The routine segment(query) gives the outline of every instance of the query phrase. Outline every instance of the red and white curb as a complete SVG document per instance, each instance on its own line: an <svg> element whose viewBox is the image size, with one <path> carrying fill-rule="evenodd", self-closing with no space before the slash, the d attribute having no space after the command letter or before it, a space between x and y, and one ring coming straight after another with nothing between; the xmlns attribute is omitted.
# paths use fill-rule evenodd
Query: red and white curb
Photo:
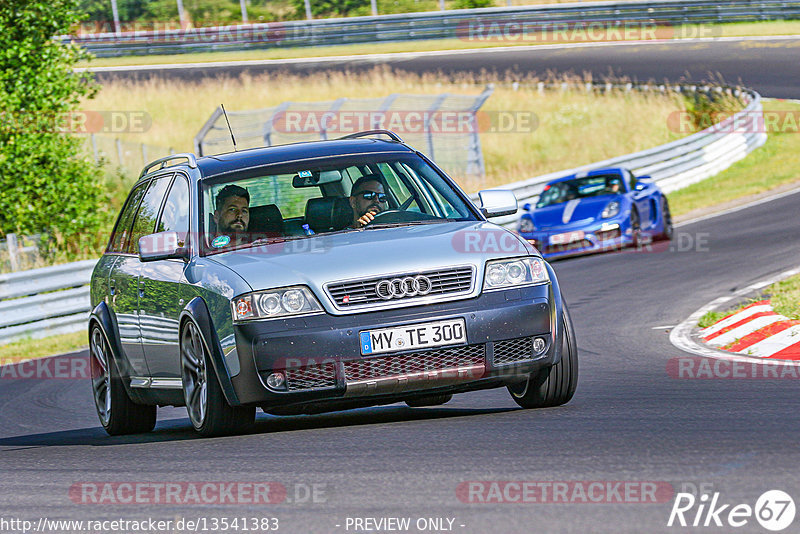
<svg viewBox="0 0 800 534"><path fill-rule="evenodd" d="M714 300L699 309L670 331L670 342L676 347L687 352L706 357L738 361L770 363L780 361L793 365L800 365L800 321L791 321L773 311L766 301L757 302L738 312L701 331L699 341L692 335L700 318L708 312L716 310L731 302L782 280L800 273L800 268L796 268L750 285L731 294ZM726 347L730 350L722 350L716 347Z"/></svg>
<svg viewBox="0 0 800 534"><path fill-rule="evenodd" d="M800 360L800 321L792 320L775 312L767 299L752 304L726 317L714 324L700 331L699 336L706 344L731 352L757 357L796 360Z"/></svg>

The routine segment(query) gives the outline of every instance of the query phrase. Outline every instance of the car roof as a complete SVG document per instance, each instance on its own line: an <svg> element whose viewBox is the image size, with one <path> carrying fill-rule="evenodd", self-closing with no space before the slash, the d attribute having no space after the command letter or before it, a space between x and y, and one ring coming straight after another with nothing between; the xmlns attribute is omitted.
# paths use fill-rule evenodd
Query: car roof
<svg viewBox="0 0 800 534"><path fill-rule="evenodd" d="M202 157L197 159L197 165L204 177L272 164L287 163L294 161L329 157L387 152L404 153L411 153L415 151L403 143L381 139L367 138L355 138L304 142L249 149L240 151Z"/></svg>
<svg viewBox="0 0 800 534"><path fill-rule="evenodd" d="M578 173L576 173L549 181L547 185L568 181L580 177L585 177L609 174L619 174L620 176L624 176L624 168L620 167L609 167Z"/></svg>

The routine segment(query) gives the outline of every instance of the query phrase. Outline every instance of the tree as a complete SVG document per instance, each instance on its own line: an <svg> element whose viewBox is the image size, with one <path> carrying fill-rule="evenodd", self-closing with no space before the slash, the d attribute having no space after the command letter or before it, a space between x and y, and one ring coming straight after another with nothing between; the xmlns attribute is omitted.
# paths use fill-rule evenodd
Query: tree
<svg viewBox="0 0 800 534"><path fill-rule="evenodd" d="M100 226L108 220L105 194L99 169L83 150L83 140L71 134L63 120L73 118L82 99L93 95L96 90L89 74L77 74L72 71L73 66L88 55L74 46L62 44L54 39L55 35L68 34L71 27L79 22L78 0L3 0L0 10L0 235L15 232L25 234L43 233L53 250L77 252L96 243Z"/></svg>

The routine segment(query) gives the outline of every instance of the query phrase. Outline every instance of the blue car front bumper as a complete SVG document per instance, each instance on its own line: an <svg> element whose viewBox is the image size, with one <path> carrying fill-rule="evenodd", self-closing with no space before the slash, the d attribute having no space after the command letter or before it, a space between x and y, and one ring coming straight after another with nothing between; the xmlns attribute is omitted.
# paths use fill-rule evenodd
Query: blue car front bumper
<svg viewBox="0 0 800 534"><path fill-rule="evenodd" d="M582 227L561 227L529 232L520 232L521 236L535 246L547 260L577 255L602 252L619 249L633 244L633 234L628 219L611 219L600 222L596 222Z"/></svg>

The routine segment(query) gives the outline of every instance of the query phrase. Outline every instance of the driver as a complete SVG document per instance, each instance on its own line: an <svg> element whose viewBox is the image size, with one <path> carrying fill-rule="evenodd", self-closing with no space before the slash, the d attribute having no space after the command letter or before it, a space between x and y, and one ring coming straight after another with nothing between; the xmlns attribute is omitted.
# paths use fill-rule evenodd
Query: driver
<svg viewBox="0 0 800 534"><path fill-rule="evenodd" d="M218 194L215 201L216 208L213 214L213 219L216 225L216 237L221 239L215 239L212 246L223 246L228 244L233 238L234 244L246 241L245 233L248 228L250 216L249 209L250 194L245 188L232 184L228 184Z"/></svg>
<svg viewBox="0 0 800 534"><path fill-rule="evenodd" d="M620 186L621 186L619 178L611 178L607 183L606 194L618 194L620 191Z"/></svg>
<svg viewBox="0 0 800 534"><path fill-rule="evenodd" d="M352 226L354 228L360 228L366 225L374 219L377 214L386 209L387 205L387 196L382 181L382 177L377 174L367 174L355 181L352 187L349 201L352 208L354 216Z"/></svg>

